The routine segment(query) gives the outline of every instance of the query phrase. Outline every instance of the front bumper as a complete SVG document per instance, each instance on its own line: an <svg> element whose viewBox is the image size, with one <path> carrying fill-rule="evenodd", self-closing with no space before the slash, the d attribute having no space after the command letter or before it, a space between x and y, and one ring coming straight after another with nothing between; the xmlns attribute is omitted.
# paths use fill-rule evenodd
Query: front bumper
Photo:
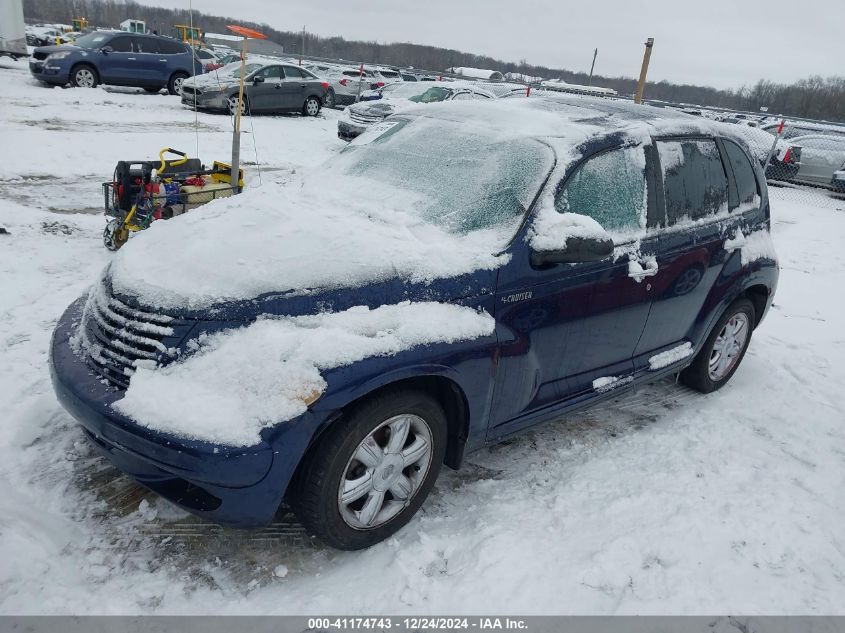
<svg viewBox="0 0 845 633"><path fill-rule="evenodd" d="M59 401L79 423L97 451L141 484L192 513L222 525L237 527L258 527L268 524L274 517L298 464L322 418L310 412L296 419L268 430L260 444L236 448L185 439L148 429L117 413L110 405L123 397L123 391L110 386L73 351L70 340L81 318L84 300L80 299L69 307L60 320L53 335L49 357L52 382Z"/></svg>
<svg viewBox="0 0 845 633"><path fill-rule="evenodd" d="M796 177L801 163L785 163L773 159L768 166L765 174L767 179L771 180L786 181L791 181Z"/></svg>
<svg viewBox="0 0 845 633"><path fill-rule="evenodd" d="M358 137L361 134L366 131L367 127L364 125L355 123L340 119L342 120L338 120L338 137L343 140L347 141L351 141Z"/></svg>
<svg viewBox="0 0 845 633"><path fill-rule="evenodd" d="M193 108L212 110L228 110L227 99L227 93L223 91L192 93L186 93L183 91L181 98L181 103L186 106Z"/></svg>
<svg viewBox="0 0 845 633"><path fill-rule="evenodd" d="M42 82L57 85L66 85L69 81L69 69L62 66L51 63L47 60L33 60L29 61L29 68L32 76Z"/></svg>

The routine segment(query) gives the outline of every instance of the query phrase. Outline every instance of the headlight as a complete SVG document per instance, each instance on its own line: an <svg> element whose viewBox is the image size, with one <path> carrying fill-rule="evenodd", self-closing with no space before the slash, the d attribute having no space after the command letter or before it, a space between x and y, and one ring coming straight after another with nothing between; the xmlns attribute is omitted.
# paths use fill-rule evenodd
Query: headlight
<svg viewBox="0 0 845 633"><path fill-rule="evenodd" d="M47 58L45 58L49 61L53 61L65 58L70 55L70 51L64 51L62 52L57 52L49 54Z"/></svg>
<svg viewBox="0 0 845 633"><path fill-rule="evenodd" d="M203 93L219 92L227 88L229 86L212 84L210 85L204 85L200 87Z"/></svg>

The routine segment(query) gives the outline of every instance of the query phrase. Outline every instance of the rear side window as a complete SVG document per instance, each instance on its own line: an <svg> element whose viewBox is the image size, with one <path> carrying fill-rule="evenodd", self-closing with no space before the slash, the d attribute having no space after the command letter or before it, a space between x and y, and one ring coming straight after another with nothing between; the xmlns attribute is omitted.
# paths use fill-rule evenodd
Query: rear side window
<svg viewBox="0 0 845 633"><path fill-rule="evenodd" d="M299 79L303 78L303 74L298 67L290 66L284 66L284 76L288 78Z"/></svg>
<svg viewBox="0 0 845 633"><path fill-rule="evenodd" d="M725 140L724 145L727 155L732 167L737 188L739 204L753 203L758 195L758 189L757 182L753 168L748 159L744 151L737 145L730 141Z"/></svg>
<svg viewBox="0 0 845 633"><path fill-rule="evenodd" d="M166 55L175 54L180 54L186 52L184 45L179 42L163 39L157 41L159 52Z"/></svg>
<svg viewBox="0 0 845 633"><path fill-rule="evenodd" d="M133 46L132 38L128 36L118 36L109 41L107 45L112 48L114 52L135 52Z"/></svg>
<svg viewBox="0 0 845 633"><path fill-rule="evenodd" d="M607 230L624 232L646 228L647 193L644 152L642 148L626 148L607 151L589 159L579 167L556 196L555 207L559 213L575 213L591 217Z"/></svg>
<svg viewBox="0 0 845 633"><path fill-rule="evenodd" d="M684 140L680 141L658 141L657 146L662 170L667 219L670 226L685 218L696 220L728 209L728 182L718 148L714 140Z"/></svg>

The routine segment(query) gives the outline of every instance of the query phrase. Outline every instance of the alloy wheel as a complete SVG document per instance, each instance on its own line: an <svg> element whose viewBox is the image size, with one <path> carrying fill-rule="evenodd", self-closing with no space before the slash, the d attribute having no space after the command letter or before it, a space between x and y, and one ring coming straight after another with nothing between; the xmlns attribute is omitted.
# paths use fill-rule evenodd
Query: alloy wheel
<svg viewBox="0 0 845 633"><path fill-rule="evenodd" d="M737 312L725 324L715 340L711 351L708 368L710 379L716 382L721 381L731 372L738 361L744 348L749 335L750 325L747 315L743 312Z"/></svg>
<svg viewBox="0 0 845 633"><path fill-rule="evenodd" d="M80 87L92 88L95 84L95 79L94 75L92 71L86 68L82 68L77 70L75 74L75 83Z"/></svg>
<svg viewBox="0 0 845 633"><path fill-rule="evenodd" d="M432 460L433 443L431 430L424 419L416 415L404 414L387 419L361 441L348 462L338 488L338 505L341 516L346 524L355 529L364 530L376 528L389 522L407 507L426 479Z"/></svg>

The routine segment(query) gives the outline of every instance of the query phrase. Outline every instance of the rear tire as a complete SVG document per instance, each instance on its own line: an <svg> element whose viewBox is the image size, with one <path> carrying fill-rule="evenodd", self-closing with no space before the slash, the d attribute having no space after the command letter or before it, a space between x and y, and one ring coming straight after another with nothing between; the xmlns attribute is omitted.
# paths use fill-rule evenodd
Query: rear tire
<svg viewBox="0 0 845 633"><path fill-rule="evenodd" d="M320 100L317 97L311 96L305 100L303 107L302 114L306 116L310 116L315 117L319 114L321 106Z"/></svg>
<svg viewBox="0 0 845 633"><path fill-rule="evenodd" d="M168 83L167 87L169 95L181 95L181 87L184 80L188 78L188 74L180 72L177 72L172 75Z"/></svg>
<svg viewBox="0 0 845 633"><path fill-rule="evenodd" d="M324 98L323 103L323 107L330 109L333 109L336 105L336 99L334 91L330 88L327 92Z"/></svg>
<svg viewBox="0 0 845 633"><path fill-rule="evenodd" d="M148 93L153 94L157 94L161 91L161 87L145 87L144 90Z"/></svg>
<svg viewBox="0 0 845 633"><path fill-rule="evenodd" d="M330 546L345 550L355 550L369 547L389 537L410 521L433 487L444 459L447 439L447 421L441 405L423 391L389 391L365 401L331 426L311 449L300 465L294 482L291 504L300 521L308 531Z"/></svg>
<svg viewBox="0 0 845 633"><path fill-rule="evenodd" d="M680 373L680 381L687 386L703 393L710 393L719 389L725 385L737 370L749 346L756 318L754 306L749 299L743 297L733 302L725 311L691 364Z"/></svg>
<svg viewBox="0 0 845 633"><path fill-rule="evenodd" d="M72 69L70 76L70 83L75 87L93 88L97 87L99 81L96 69L92 66L87 64L79 64Z"/></svg>

